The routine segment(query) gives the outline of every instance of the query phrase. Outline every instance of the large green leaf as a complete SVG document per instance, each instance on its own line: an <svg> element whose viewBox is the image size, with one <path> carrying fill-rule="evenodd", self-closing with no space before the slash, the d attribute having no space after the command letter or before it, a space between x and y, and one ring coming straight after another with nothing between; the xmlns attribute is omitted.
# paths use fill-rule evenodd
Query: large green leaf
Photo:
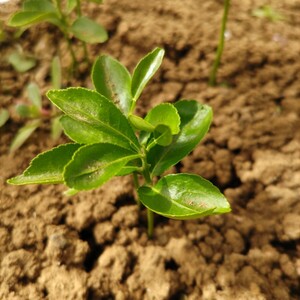
<svg viewBox="0 0 300 300"><path fill-rule="evenodd" d="M24 2L22 8L23 11L32 11L51 12L55 12L55 8L51 2L52 1L46 0L27 0L25 1Z"/></svg>
<svg viewBox="0 0 300 300"><path fill-rule="evenodd" d="M23 174L8 180L8 183L16 185L35 184L62 183L63 182L63 178L62 174L65 166L71 159L74 153L81 145L75 144L64 144L45 152L41 153L31 161L30 165L23 173Z"/></svg>
<svg viewBox="0 0 300 300"><path fill-rule="evenodd" d="M109 56L105 55L101 56L95 61L92 72L92 78L95 89L101 94L112 101L122 110L125 115L129 115L128 114L130 110L132 101L131 88L131 76L126 68L116 60Z"/></svg>
<svg viewBox="0 0 300 300"><path fill-rule="evenodd" d="M76 130L69 129L67 133L73 140L79 141L85 133L88 136L97 135L97 131L103 132L103 135L99 137L101 141L110 143L114 141L113 143L129 149L133 148L137 151L139 151L139 144L135 135L127 119L115 105L103 96L96 92L88 89L80 88L70 88L62 90L50 90L47 94L48 98L59 108L70 117L74 120L83 123L77 126ZM104 137L110 137L109 140L105 140ZM63 126L68 127L64 123ZM94 126L94 130L90 128ZM78 140L76 134L78 132ZM80 129L83 131L76 131Z"/></svg>
<svg viewBox="0 0 300 300"><path fill-rule="evenodd" d="M193 219L208 215L219 214L230 212L230 206L223 194L210 182L197 175L187 174L172 174L160 179L154 187L144 186L139 188L138 193L140 200L146 207L155 212L166 217L176 219Z"/></svg>
<svg viewBox="0 0 300 300"><path fill-rule="evenodd" d="M181 121L179 134L173 137L173 141L168 147L162 147L158 145L152 148L149 152L147 158L148 162L151 166L151 173L156 176L160 175L170 167L174 165L191 152L204 136L208 130L212 119L212 110L209 106L200 104L194 100L183 100L176 103L175 106L180 116Z"/></svg>
<svg viewBox="0 0 300 300"><path fill-rule="evenodd" d="M148 82L152 77L158 69L160 67L164 54L164 50L160 48L155 48L152 52L146 55L138 64L135 69L133 73L132 82L132 89L131 87L132 95L135 102L138 99L144 88Z"/></svg>
<svg viewBox="0 0 300 300"><path fill-rule="evenodd" d="M180 117L174 105L167 103L162 103L151 109L145 118L145 120L151 124L155 127L159 125L165 125L169 127L172 134L176 134L179 133L180 127Z"/></svg>
<svg viewBox="0 0 300 300"><path fill-rule="evenodd" d="M99 143L99 144L88 145L81 148L76 152L71 162L66 166L64 174L65 183L71 188L78 190L87 190L97 188L117 174L129 161L141 156L123 148L110 144Z"/></svg>
<svg viewBox="0 0 300 300"><path fill-rule="evenodd" d="M91 44L96 43L101 43L105 42L108 38L108 35L104 27L92 20L84 16L81 16L75 20L70 29L74 36L83 41Z"/></svg>

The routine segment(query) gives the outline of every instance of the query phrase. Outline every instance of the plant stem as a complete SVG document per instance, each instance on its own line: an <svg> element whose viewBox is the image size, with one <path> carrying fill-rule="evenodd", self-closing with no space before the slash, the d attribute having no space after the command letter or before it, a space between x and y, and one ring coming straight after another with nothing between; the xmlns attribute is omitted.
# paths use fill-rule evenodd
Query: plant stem
<svg viewBox="0 0 300 300"><path fill-rule="evenodd" d="M147 208L147 213L148 229L148 236L151 240L153 236L154 222L154 215L153 211L152 211Z"/></svg>
<svg viewBox="0 0 300 300"><path fill-rule="evenodd" d="M139 186L138 175L135 171L133 174L133 178L134 186L136 190L137 191L140 185ZM141 204L141 203L138 197L137 197L136 201L139 208L140 208Z"/></svg>
<svg viewBox="0 0 300 300"><path fill-rule="evenodd" d="M211 72L209 80L209 85L211 86L215 86L216 84L216 76L221 59L224 47L225 35L226 26L227 22L228 15L230 4L230 0L224 0L224 10L222 22L221 30L220 34L218 47L217 49L216 56Z"/></svg>

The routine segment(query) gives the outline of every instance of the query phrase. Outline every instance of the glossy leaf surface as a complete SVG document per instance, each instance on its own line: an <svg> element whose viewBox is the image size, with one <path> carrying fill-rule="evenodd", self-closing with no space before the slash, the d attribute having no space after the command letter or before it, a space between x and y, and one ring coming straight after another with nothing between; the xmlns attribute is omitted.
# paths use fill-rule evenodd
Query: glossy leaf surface
<svg viewBox="0 0 300 300"><path fill-rule="evenodd" d="M103 26L102 26L91 19L88 18L84 16L77 18L74 22L71 27L71 31L74 35L74 36L83 41L91 44L96 43L101 43L105 42L108 38L107 32L106 31Z"/></svg>
<svg viewBox="0 0 300 300"><path fill-rule="evenodd" d="M113 102L122 110L125 115L129 113L131 106L132 101L131 88L131 76L126 68L116 60L108 56L104 55L101 56L95 61L92 72L92 78L95 89L101 94Z"/></svg>
<svg viewBox="0 0 300 300"><path fill-rule="evenodd" d="M225 213L231 211L230 206L223 194L210 182L197 175L187 174L176 174L172 175L169 175L159 180L157 184L153 187L143 186L139 188L138 193L140 200L146 207L155 212L166 217L176 219L193 219L209 215Z"/></svg>
<svg viewBox="0 0 300 300"><path fill-rule="evenodd" d="M12 142L10 146L10 152L13 152L20 148L24 143L40 125L40 120L34 120L32 121L27 123L26 125L19 129Z"/></svg>
<svg viewBox="0 0 300 300"><path fill-rule="evenodd" d="M82 88L70 88L63 90L50 90L47 94L48 98L59 108L70 117L74 120L83 123L76 126L77 128L86 129L85 131L81 131L73 130L71 133L72 127L67 134L73 139L79 141L84 134L88 136L95 135L96 131L95 130L103 132L102 138L111 136L110 141L100 140L103 142L110 142L113 140L115 144L116 144L129 149L139 149L139 145L136 137L127 119L113 103L98 93L94 91ZM90 134L89 132L92 127L96 128ZM78 132L78 140L77 137L76 132ZM64 123L63 127L67 127Z"/></svg>
<svg viewBox="0 0 300 300"><path fill-rule="evenodd" d="M34 184L63 183L63 178L62 174L65 166L71 159L74 153L81 145L75 144L64 144L66 145L61 145L48 151L44 152L40 154L32 160L29 167L25 170L23 174L8 180L8 183L17 185Z"/></svg>
<svg viewBox="0 0 300 300"><path fill-rule="evenodd" d="M180 129L180 117L178 113L176 108L171 104L167 103L163 103L158 105L151 109L145 118L145 120L151 124L155 127L159 125L164 125L169 127L172 134L174 135L178 133Z"/></svg>
<svg viewBox="0 0 300 300"><path fill-rule="evenodd" d="M156 146L151 149L148 154L148 163L151 164L151 173L156 176L160 175L170 167L174 165L191 152L204 136L208 130L212 119L212 110L209 106L200 104L196 101L192 100L183 100L176 103L175 106L180 116L181 121L179 134L174 137L172 143L166 147Z"/></svg>
<svg viewBox="0 0 300 300"><path fill-rule="evenodd" d="M100 186L117 174L130 160L136 159L139 155L118 146L109 144L101 144L88 145L81 148L76 152L71 162L66 166L64 174L65 183L71 188L74 188L78 190L87 190L96 188Z"/></svg>
<svg viewBox="0 0 300 300"><path fill-rule="evenodd" d="M138 99L144 88L148 82L153 76L160 66L164 55L164 50L160 48L155 48L152 52L145 56L138 64L135 69L133 73L132 82L132 95L135 101Z"/></svg>

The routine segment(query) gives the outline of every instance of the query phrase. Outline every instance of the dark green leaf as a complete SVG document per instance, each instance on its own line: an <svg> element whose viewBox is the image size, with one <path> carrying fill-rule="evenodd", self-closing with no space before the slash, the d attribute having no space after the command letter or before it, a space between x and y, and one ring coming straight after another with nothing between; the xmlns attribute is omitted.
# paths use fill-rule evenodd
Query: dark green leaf
<svg viewBox="0 0 300 300"><path fill-rule="evenodd" d="M39 109L43 108L42 107L42 101L41 97L40 90L37 84L33 82L32 82L28 84L27 89L28 97L32 104Z"/></svg>
<svg viewBox="0 0 300 300"><path fill-rule="evenodd" d="M24 54L17 51L16 51L9 55L8 59L9 63L13 66L16 71L21 72L25 72L31 69L36 65L36 61L34 58L26 56Z"/></svg>
<svg viewBox="0 0 300 300"><path fill-rule="evenodd" d="M88 18L84 16L82 16L75 20L71 27L71 31L74 35L74 36L83 41L91 44L96 43L101 43L105 42L108 38L108 36L106 30L99 24Z"/></svg>
<svg viewBox="0 0 300 300"><path fill-rule="evenodd" d="M101 94L113 102L122 110L125 115L128 115L131 107L132 102L131 87L131 77L128 71L124 66L114 59L109 56L105 55L101 56L95 61L92 72L92 78L95 89Z"/></svg>
<svg viewBox="0 0 300 300"><path fill-rule="evenodd" d="M160 175L170 167L178 162L192 151L205 135L209 128L212 118L212 110L209 106L200 104L193 100L183 100L176 103L175 106L180 116L181 122L179 134L174 137L172 143L166 147L156 146L151 149L148 154L148 162L151 166L151 171L152 175L156 176Z"/></svg>
<svg viewBox="0 0 300 300"><path fill-rule="evenodd" d="M0 127L1 127L6 123L9 118L9 114L8 110L4 109L0 109Z"/></svg>
<svg viewBox="0 0 300 300"><path fill-rule="evenodd" d="M71 162L65 167L64 178L66 183L70 188L74 188L78 190L87 190L96 188L100 186L117 174L129 161L138 158L140 154L135 154L129 150L110 144L104 144L100 143L100 144L87 145L79 149L75 154Z"/></svg>
<svg viewBox="0 0 300 300"><path fill-rule="evenodd" d="M82 88L70 88L63 90L50 90L47 94L48 98L59 108L74 120L81 123L77 125L77 129L81 129L82 131L76 131L74 122L74 130L69 127L67 134L73 139L78 141L82 139L83 135L87 135L89 140L91 136L96 136L100 131L104 134L100 134L99 139L103 142L113 143L130 150L134 149L139 152L139 144L135 135L127 119L113 103L98 93L94 91ZM67 125L63 122L63 125L66 130ZM69 118L67 122L73 122ZM96 130L90 130L92 126ZM95 140L91 140L91 142L95 142Z"/></svg>
<svg viewBox="0 0 300 300"><path fill-rule="evenodd" d="M75 144L64 144L45 152L41 153L31 161L30 165L23 173L23 174L8 180L8 183L17 185L34 184L63 183L63 178L62 174L65 166L71 159L74 153L81 145Z"/></svg>
<svg viewBox="0 0 300 300"><path fill-rule="evenodd" d="M167 103L162 103L151 109L145 118L145 120L151 124L155 127L159 125L164 125L169 127L172 134L174 135L178 133L179 133L180 127L180 117L178 113L176 108L171 104Z"/></svg>
<svg viewBox="0 0 300 300"><path fill-rule="evenodd" d="M40 124L40 120L34 120L30 122L29 122L18 131L13 140L10 146L10 152L13 152L20 148L24 143L39 126Z"/></svg>
<svg viewBox="0 0 300 300"><path fill-rule="evenodd" d="M141 202L148 208L156 213L169 218L178 219L193 219L209 215L220 214L230 212L230 206L223 194L210 182L197 175L185 174L172 174L160 179L154 187L145 186L139 187L138 194Z"/></svg>
<svg viewBox="0 0 300 300"><path fill-rule="evenodd" d="M132 82L132 89L131 89L134 100L135 101L138 99L144 88L148 82L152 77L158 69L160 67L164 54L164 50L160 48L155 48L152 52L146 55L138 64L135 69L133 73Z"/></svg>

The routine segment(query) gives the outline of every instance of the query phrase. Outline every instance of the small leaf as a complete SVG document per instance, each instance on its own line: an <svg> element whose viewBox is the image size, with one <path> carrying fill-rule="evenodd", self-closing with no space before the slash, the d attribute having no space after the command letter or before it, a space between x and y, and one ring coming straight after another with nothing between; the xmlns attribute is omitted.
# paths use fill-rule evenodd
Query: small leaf
<svg viewBox="0 0 300 300"><path fill-rule="evenodd" d="M15 70L22 73L27 71L31 69L36 65L36 61L34 58L26 56L18 51L16 51L11 54L10 54L8 58L8 62L13 66Z"/></svg>
<svg viewBox="0 0 300 300"><path fill-rule="evenodd" d="M151 109L145 118L145 120L151 124L155 127L159 125L164 125L169 127L172 134L174 135L178 133L179 133L180 127L180 117L178 113L176 108L171 104L167 103L162 103Z"/></svg>
<svg viewBox="0 0 300 300"><path fill-rule="evenodd" d="M170 167L174 165L191 152L202 139L208 130L212 119L212 110L209 106L200 104L194 100L183 100L176 103L175 106L180 116L181 121L179 134L173 137L173 141L170 145L164 148L158 145L152 148L147 155L148 163L152 166L150 168L152 175L156 176L160 175Z"/></svg>
<svg viewBox="0 0 300 300"><path fill-rule="evenodd" d="M52 59L51 66L51 77L52 85L54 89L60 89L61 87L61 65L60 60L58 56L56 56Z"/></svg>
<svg viewBox="0 0 300 300"><path fill-rule="evenodd" d="M168 146L172 141L172 133L170 129L171 128L165 125L161 124L155 128L154 135L154 137L156 144L163 146Z"/></svg>
<svg viewBox="0 0 300 300"><path fill-rule="evenodd" d="M42 107L42 101L41 97L40 90L37 84L33 82L32 82L28 84L27 89L28 97L34 106L41 110Z"/></svg>
<svg viewBox="0 0 300 300"><path fill-rule="evenodd" d="M92 73L92 78L95 89L101 94L110 100L121 109L125 115L128 115L131 107L132 102L131 87L131 76L126 68L116 60L109 56L101 55L95 62L93 66Z"/></svg>
<svg viewBox="0 0 300 300"><path fill-rule="evenodd" d="M66 183L70 188L74 188L78 190L87 190L96 188L100 186L117 174L129 161L141 156L118 146L109 144L101 144L88 145L81 148L75 153L71 162L65 167L64 178Z"/></svg>
<svg viewBox="0 0 300 300"><path fill-rule="evenodd" d="M9 118L9 114L8 110L4 109L0 109L0 127L1 127L6 123Z"/></svg>
<svg viewBox="0 0 300 300"><path fill-rule="evenodd" d="M31 106L24 104L17 104L15 109L18 115L23 118L35 118L40 116L40 110L36 107L32 105Z"/></svg>
<svg viewBox="0 0 300 300"><path fill-rule="evenodd" d="M59 20L54 12L33 11L20 11L22 12L18 12L12 16L8 23L9 26L16 27L25 26L35 24L41 22L47 21L57 25L60 24L60 20Z"/></svg>
<svg viewBox="0 0 300 300"><path fill-rule="evenodd" d="M22 9L24 11L34 11L51 12L55 12L55 8L51 2L52 1L44 0L25 0L23 4Z"/></svg>
<svg viewBox="0 0 300 300"><path fill-rule="evenodd" d="M141 202L148 208L156 213L169 218L185 220L183 219L193 219L209 215L226 213L231 211L230 206L223 194L210 182L197 175L187 174L171 174L173 175L168 175L159 180L154 187L145 186L139 187L138 194Z"/></svg>
<svg viewBox="0 0 300 300"><path fill-rule="evenodd" d="M63 129L61 124L60 121L60 116L59 116L55 118L51 121L51 136L52 140L57 141L60 137L62 133Z"/></svg>
<svg viewBox="0 0 300 300"><path fill-rule="evenodd" d="M28 122L24 127L20 128L13 140L10 146L10 152L13 152L20 148L24 143L39 126L40 124L40 120L33 120L35 121Z"/></svg>
<svg viewBox="0 0 300 300"><path fill-rule="evenodd" d="M77 4L77 0L67 0L67 14L71 13L73 11Z"/></svg>
<svg viewBox="0 0 300 300"><path fill-rule="evenodd" d="M73 155L75 151L79 149L80 145L76 144L64 144L50 150L42 153L35 157L31 162L28 168L24 171L22 175L12 178L7 181L8 183L16 185L35 184L62 183L63 181L63 175L62 175L65 165L71 160Z"/></svg>
<svg viewBox="0 0 300 300"><path fill-rule="evenodd" d="M71 27L71 31L74 35L74 36L83 41L91 44L96 43L101 43L105 42L108 38L108 36L106 30L99 24L88 18L84 16L82 16L75 20Z"/></svg>
<svg viewBox="0 0 300 300"><path fill-rule="evenodd" d="M164 50L160 48L155 48L152 52L146 55L138 64L135 69L133 73L132 82L132 95L135 101L138 99L144 88L148 82L153 76L160 66L164 55Z"/></svg>
<svg viewBox="0 0 300 300"><path fill-rule="evenodd" d="M153 132L155 128L155 127L148 122L142 118L136 115L129 115L128 119L132 126L138 130L142 130L148 132Z"/></svg>
<svg viewBox="0 0 300 300"><path fill-rule="evenodd" d="M82 137L83 134L90 135L88 132L92 126L96 130L92 130L91 136L100 131L104 134L100 137L101 141L109 143L113 140L115 144L119 145L128 149L134 149L139 151L139 143L127 119L113 103L95 91L83 88L69 88L62 90L51 90L47 92L48 99L75 121L82 123L77 127L82 129L86 128L86 131L78 132L78 136ZM71 138L77 139L75 130L68 134ZM105 141L103 137L110 137L111 140Z"/></svg>

